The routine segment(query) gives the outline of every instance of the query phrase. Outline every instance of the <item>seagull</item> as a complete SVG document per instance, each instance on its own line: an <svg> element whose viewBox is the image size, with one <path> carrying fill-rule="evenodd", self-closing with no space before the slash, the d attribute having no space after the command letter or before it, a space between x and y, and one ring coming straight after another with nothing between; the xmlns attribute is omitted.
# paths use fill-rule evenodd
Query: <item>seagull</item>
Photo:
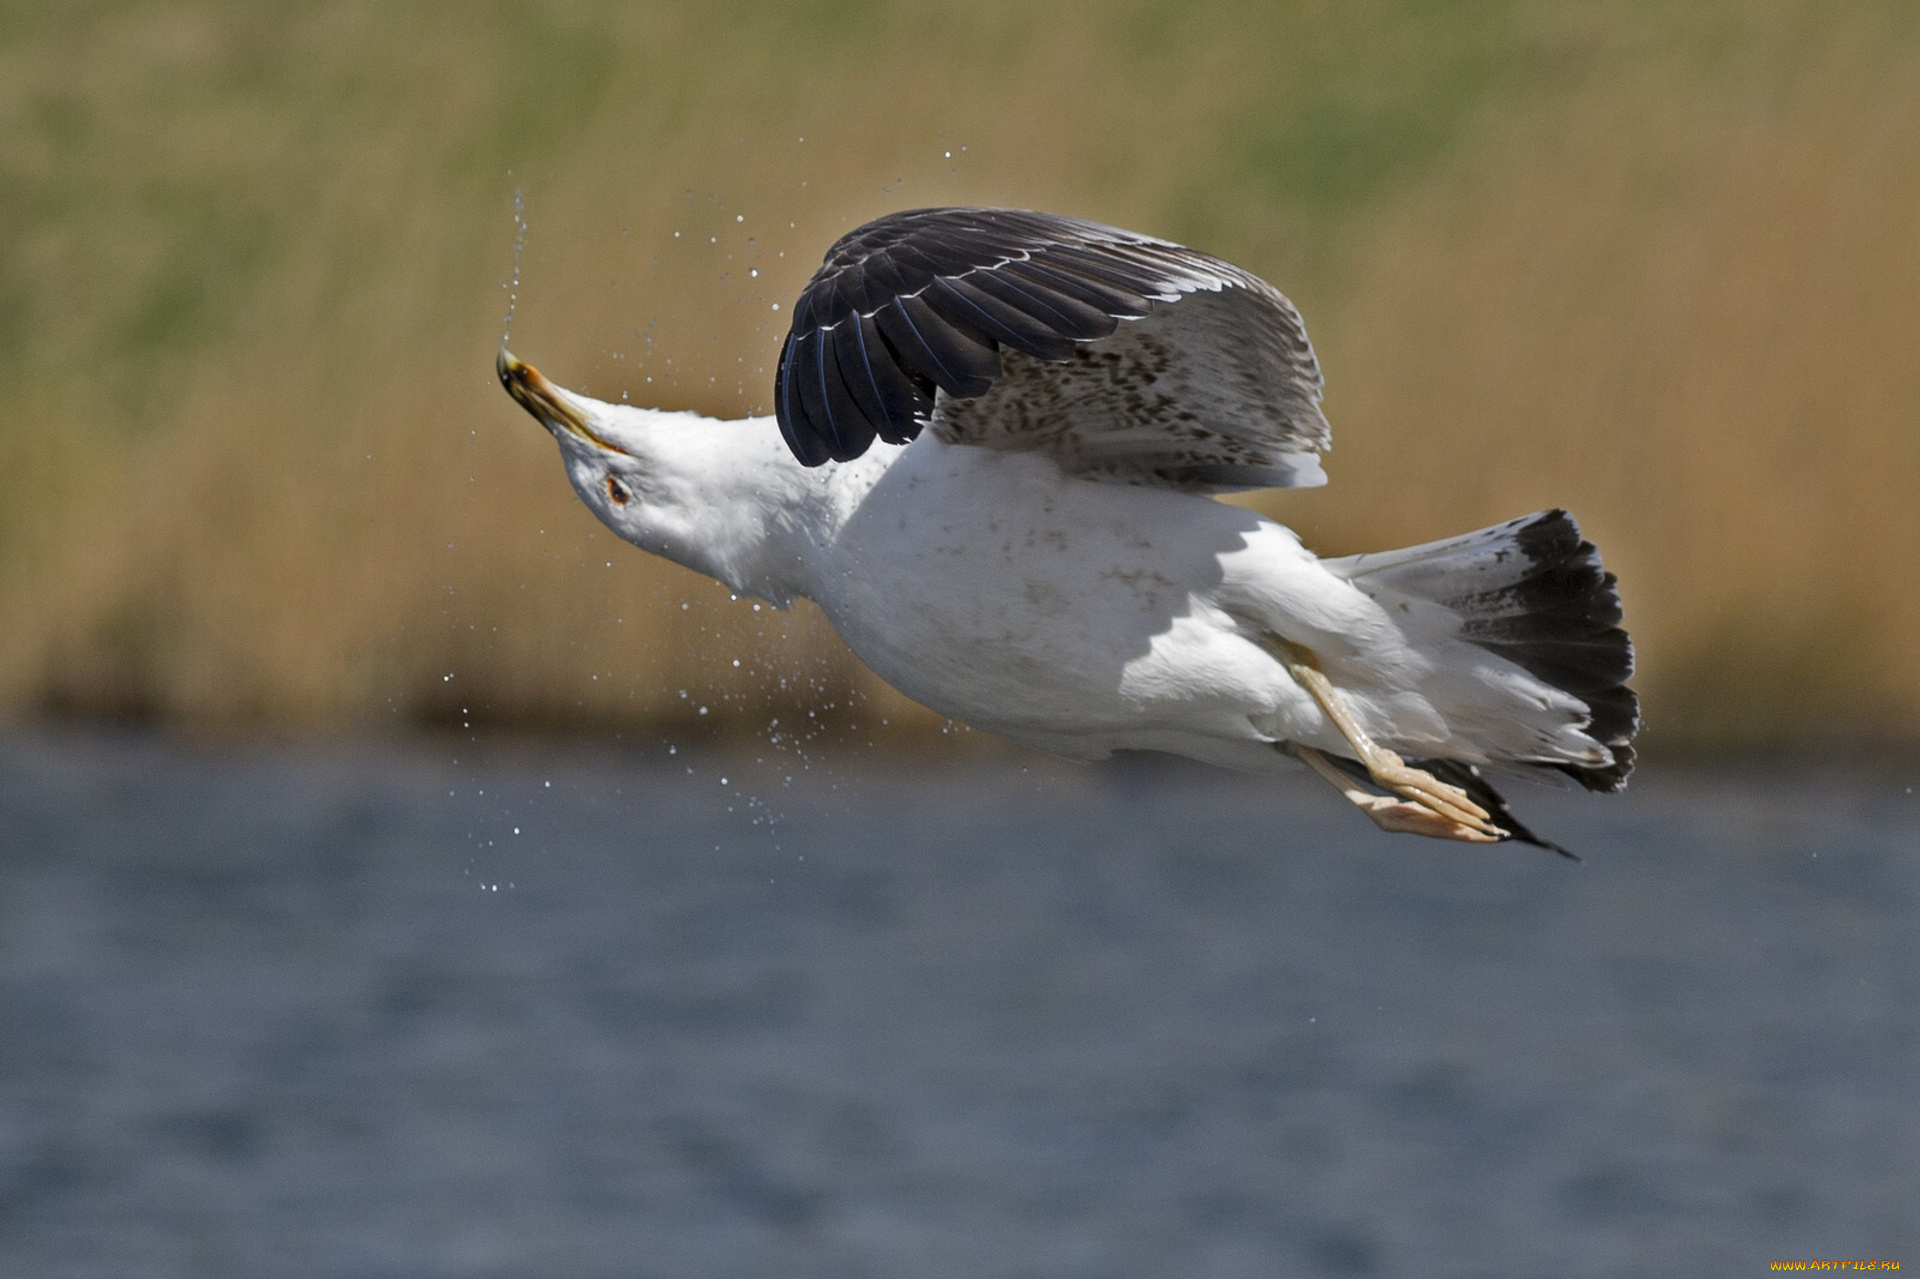
<svg viewBox="0 0 1920 1279"><path fill-rule="evenodd" d="M929 208L888 214L840 238L796 301L774 383L775 414L732 421L600 401L559 387L502 347L496 370L508 393L554 436L574 492L620 538L778 607L812 599L856 655L892 687L935 711L1035 749L1086 762L1123 750L1163 751L1255 774L1307 767L1383 829L1479 844L1515 840L1574 856L1525 827L1487 778L1495 772L1619 791L1632 769L1639 712L1615 579L1567 511L1554 509L1426 545L1322 560L1286 526L1215 496L1249 489L1321 486L1330 438L1319 366L1298 311L1273 285L1227 262L1162 239L1047 213L991 208Z"/></svg>

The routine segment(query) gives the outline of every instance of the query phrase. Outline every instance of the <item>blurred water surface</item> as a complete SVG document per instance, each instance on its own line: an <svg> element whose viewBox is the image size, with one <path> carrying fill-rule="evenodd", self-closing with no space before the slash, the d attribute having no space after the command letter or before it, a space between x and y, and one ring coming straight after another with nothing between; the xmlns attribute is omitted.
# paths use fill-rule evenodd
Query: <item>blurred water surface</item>
<svg viewBox="0 0 1920 1279"><path fill-rule="evenodd" d="M1916 1022L1920 806L1905 777L1773 772L1647 775L1617 801L1521 789L1521 811L1588 856L1579 868L1532 850L1457 848L1380 835L1320 789L1139 762L1081 771L1014 754L805 767L794 758L457 744L204 748L112 735L0 737L0 1273L42 1276L895 1276L1612 1275L1760 1273L1775 1256L1920 1258Z"/></svg>

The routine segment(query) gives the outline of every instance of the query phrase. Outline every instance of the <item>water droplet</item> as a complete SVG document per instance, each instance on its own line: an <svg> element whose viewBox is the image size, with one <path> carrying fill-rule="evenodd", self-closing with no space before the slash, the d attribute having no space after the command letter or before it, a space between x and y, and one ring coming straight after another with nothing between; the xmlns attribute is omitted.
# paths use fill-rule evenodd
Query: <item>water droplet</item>
<svg viewBox="0 0 1920 1279"><path fill-rule="evenodd" d="M521 261L528 231L528 225L524 210L523 194L521 188L516 187L513 194L514 218L516 228L513 252L511 282L509 286L509 305L503 324L502 347L507 345L517 303L517 294L521 277Z"/></svg>

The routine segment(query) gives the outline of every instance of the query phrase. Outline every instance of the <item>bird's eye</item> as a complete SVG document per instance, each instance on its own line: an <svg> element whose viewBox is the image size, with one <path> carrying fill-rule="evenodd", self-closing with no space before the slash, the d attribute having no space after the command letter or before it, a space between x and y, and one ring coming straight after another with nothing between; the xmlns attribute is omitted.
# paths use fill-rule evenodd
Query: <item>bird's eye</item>
<svg viewBox="0 0 1920 1279"><path fill-rule="evenodd" d="M632 494L626 485L616 477L610 475L605 478L606 489L610 500L617 505L625 505L631 500Z"/></svg>

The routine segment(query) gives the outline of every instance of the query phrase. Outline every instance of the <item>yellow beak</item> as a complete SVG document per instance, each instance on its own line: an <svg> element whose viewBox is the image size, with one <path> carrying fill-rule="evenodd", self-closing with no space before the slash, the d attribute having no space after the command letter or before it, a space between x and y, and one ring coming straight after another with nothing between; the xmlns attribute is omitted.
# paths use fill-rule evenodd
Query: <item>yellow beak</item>
<svg viewBox="0 0 1920 1279"><path fill-rule="evenodd" d="M532 366L517 359L503 345L496 358L496 373L509 395L550 431L565 430L581 440L606 450L626 456L626 452L603 439L591 430L583 414L551 383Z"/></svg>

